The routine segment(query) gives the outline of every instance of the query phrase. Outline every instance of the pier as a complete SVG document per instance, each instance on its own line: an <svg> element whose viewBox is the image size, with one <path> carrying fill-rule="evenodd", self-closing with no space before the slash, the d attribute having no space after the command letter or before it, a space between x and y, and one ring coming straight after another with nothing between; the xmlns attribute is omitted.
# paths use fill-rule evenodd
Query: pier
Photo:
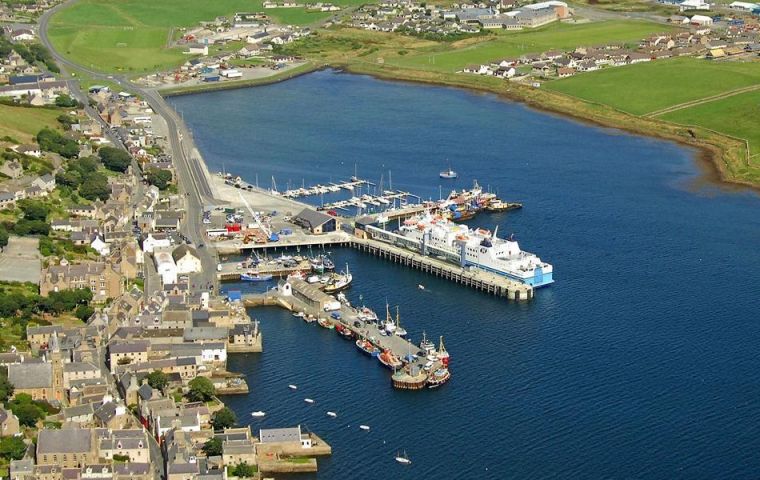
<svg viewBox="0 0 760 480"><path fill-rule="evenodd" d="M414 342L398 335L382 333L385 320L379 314L376 321L367 319L367 307L356 308L347 303L338 302L335 298L323 292L316 287L301 280L290 280L286 282L280 282L278 287L262 294L247 294L242 297L245 307L278 306L301 316L300 320L310 323L316 323L326 328L343 329L349 331L350 335L338 335L351 340L347 346L356 349L358 354L365 354L355 346L355 339L365 339L382 351L388 351L398 359L406 359L404 370L413 369L418 372L433 371L442 366L440 360L430 362L425 352ZM427 374L424 375L421 385L414 389L423 388ZM384 367L379 361L377 366Z"/></svg>
<svg viewBox="0 0 760 480"><path fill-rule="evenodd" d="M351 241L351 246L361 251L393 262L398 264L416 269L432 275L452 281L458 284L472 288L482 292L516 301L527 301L533 298L533 287L480 269L467 269L437 258L427 256L387 243L367 238L363 239L357 238Z"/></svg>
<svg viewBox="0 0 760 480"><path fill-rule="evenodd" d="M222 282L235 281L239 281L242 273L246 273L250 271L254 271L261 275L271 275L275 277L283 277L299 271L311 271L311 266L307 258L293 264L285 265L281 263L262 262L255 266L246 267L244 262L233 262L221 263L221 271L217 271L217 279Z"/></svg>
<svg viewBox="0 0 760 480"><path fill-rule="evenodd" d="M352 180L339 183L331 183L327 185L323 185L319 184L308 188L304 187L296 189L289 189L282 193L282 196L286 198L298 198L332 193L336 193L342 190L353 191L355 188L363 186L374 186L374 184L365 179L352 179Z"/></svg>

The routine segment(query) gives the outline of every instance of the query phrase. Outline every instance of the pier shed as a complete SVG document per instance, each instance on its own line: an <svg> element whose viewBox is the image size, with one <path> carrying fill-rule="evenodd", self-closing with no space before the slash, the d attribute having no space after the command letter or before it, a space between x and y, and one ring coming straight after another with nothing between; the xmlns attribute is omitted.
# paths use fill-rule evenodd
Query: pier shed
<svg viewBox="0 0 760 480"><path fill-rule="evenodd" d="M306 208L294 217L293 221L298 225L309 230L312 234L319 234L337 231L337 218L318 211Z"/></svg>
<svg viewBox="0 0 760 480"><path fill-rule="evenodd" d="M331 310L340 308L340 304L336 299L320 290L317 286L309 284L303 280L293 279L281 285L279 290L285 295L291 295L304 303L309 307L322 311Z"/></svg>

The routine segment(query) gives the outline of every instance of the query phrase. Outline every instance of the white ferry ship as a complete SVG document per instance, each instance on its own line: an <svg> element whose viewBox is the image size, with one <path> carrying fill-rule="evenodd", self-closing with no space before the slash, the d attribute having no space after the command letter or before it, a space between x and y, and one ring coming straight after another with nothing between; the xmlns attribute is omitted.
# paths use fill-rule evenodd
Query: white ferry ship
<svg viewBox="0 0 760 480"><path fill-rule="evenodd" d="M537 288L553 283L553 268L551 264L544 262L534 254L522 251L517 242L511 239L501 239L486 229L471 229L465 225L456 224L438 216L427 214L406 220L399 230L399 236L420 241L420 247L425 254L435 254L436 250L444 252L463 266L474 266L521 282Z"/></svg>

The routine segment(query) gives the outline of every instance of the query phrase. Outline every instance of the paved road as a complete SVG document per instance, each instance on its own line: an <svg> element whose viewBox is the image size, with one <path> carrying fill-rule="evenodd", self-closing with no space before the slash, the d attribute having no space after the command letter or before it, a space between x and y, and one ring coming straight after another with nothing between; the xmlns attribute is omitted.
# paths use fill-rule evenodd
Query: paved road
<svg viewBox="0 0 760 480"><path fill-rule="evenodd" d="M195 150L190 132L174 111L154 89L147 89L135 84L124 74L113 75L97 71L67 59L57 51L48 36L49 20L56 12L73 4L77 0L68 0L45 12L39 19L39 33L41 42L50 52L65 74L67 69L79 70L98 80L114 82L144 99L154 111L165 119L168 129L168 138L181 191L186 197L186 209L187 213L182 230L197 247L205 243L201 219L202 206L217 203L199 156L191 153ZM214 282L217 259L215 255L207 250L205 246L198 248L204 272L192 278L192 282L197 288ZM68 81L74 95L87 106L87 97L69 76ZM94 118L101 118L96 113Z"/></svg>

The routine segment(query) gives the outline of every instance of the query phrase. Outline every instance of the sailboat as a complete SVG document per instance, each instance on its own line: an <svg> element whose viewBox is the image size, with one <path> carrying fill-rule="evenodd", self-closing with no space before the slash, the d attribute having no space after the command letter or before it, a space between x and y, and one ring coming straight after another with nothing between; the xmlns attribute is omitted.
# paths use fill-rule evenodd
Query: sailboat
<svg viewBox="0 0 760 480"><path fill-rule="evenodd" d="M405 450L404 451L402 455L397 452L395 459L397 462L405 465L409 465L412 463L410 459L408 457Z"/></svg>
<svg viewBox="0 0 760 480"><path fill-rule="evenodd" d="M456 179L458 175L457 172L453 171L451 168L450 163L448 169L439 173L439 177L445 179Z"/></svg>

